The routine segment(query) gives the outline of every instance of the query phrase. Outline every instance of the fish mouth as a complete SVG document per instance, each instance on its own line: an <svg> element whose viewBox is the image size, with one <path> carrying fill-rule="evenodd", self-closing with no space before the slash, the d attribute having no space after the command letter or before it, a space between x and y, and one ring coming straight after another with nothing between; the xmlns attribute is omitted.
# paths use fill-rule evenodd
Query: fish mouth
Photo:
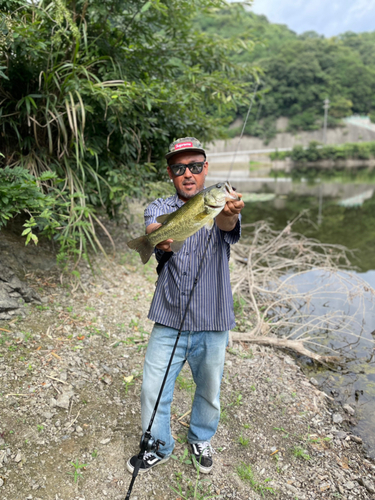
<svg viewBox="0 0 375 500"><path fill-rule="evenodd" d="M228 181L226 182L225 183L224 187L226 194L226 201L237 200L239 200L240 199L235 191L232 187L230 183Z"/></svg>
<svg viewBox="0 0 375 500"><path fill-rule="evenodd" d="M206 206L210 208L215 209L222 208L223 205L222 204L220 205L211 205L207 204Z"/></svg>

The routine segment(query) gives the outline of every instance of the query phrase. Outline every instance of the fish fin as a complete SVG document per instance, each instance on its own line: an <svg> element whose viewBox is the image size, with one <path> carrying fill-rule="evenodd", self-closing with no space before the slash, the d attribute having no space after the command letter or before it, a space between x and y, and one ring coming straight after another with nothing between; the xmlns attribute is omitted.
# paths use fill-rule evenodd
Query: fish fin
<svg viewBox="0 0 375 500"><path fill-rule="evenodd" d="M147 235L145 235L132 240L131 240L127 242L128 247L135 250L139 253L142 260L143 264L146 264L150 258L153 253L154 249L154 248L151 244Z"/></svg>
<svg viewBox="0 0 375 500"><path fill-rule="evenodd" d="M156 219L156 220L158 223L162 223L167 220L167 218L172 214L165 214L158 216Z"/></svg>
<svg viewBox="0 0 375 500"><path fill-rule="evenodd" d="M211 230L214 224L214 219L212 219L206 223L204 227L208 230Z"/></svg>
<svg viewBox="0 0 375 500"><path fill-rule="evenodd" d="M179 251L182 247L185 242L185 240L181 241L173 241L170 246L172 251L175 253Z"/></svg>

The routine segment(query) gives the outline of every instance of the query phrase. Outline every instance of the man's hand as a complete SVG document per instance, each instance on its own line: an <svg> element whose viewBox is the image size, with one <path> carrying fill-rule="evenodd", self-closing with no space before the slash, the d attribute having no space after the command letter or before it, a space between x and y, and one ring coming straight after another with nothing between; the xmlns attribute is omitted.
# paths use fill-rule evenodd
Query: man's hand
<svg viewBox="0 0 375 500"><path fill-rule="evenodd" d="M172 252L170 245L173 241L173 239L169 239L159 243L156 247L157 248L166 252ZM158 223L152 223L146 227L146 233L149 234L159 228L162 224Z"/></svg>
<svg viewBox="0 0 375 500"><path fill-rule="evenodd" d="M216 218L216 223L219 228L224 231L231 231L236 226L239 214L244 207L244 203L241 199L239 200L235 200L227 202L224 208ZM238 198L242 198L242 194L237 192Z"/></svg>

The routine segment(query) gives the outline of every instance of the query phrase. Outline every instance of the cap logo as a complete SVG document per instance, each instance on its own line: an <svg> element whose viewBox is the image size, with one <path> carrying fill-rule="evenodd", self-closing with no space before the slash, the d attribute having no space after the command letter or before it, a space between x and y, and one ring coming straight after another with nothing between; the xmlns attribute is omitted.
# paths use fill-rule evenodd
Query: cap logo
<svg viewBox="0 0 375 500"><path fill-rule="evenodd" d="M191 142L183 142L185 143L180 143L175 145L174 148L176 150L188 147L193 147L193 143Z"/></svg>

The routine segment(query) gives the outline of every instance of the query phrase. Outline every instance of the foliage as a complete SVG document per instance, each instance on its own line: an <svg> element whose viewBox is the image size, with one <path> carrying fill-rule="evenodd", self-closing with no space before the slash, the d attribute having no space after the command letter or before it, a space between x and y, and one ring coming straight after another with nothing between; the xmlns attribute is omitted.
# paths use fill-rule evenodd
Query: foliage
<svg viewBox="0 0 375 500"><path fill-rule="evenodd" d="M132 0L52 1L0 0L0 135L0 167L21 167L28 170L36 180L44 171L54 172L55 197L60 201L60 213L67 217L64 225L55 227L53 232L65 253L85 254L87 244L100 245L95 236L95 225L100 224L96 210L102 206L113 217L129 196L141 196L150 184L165 179L164 155L169 143L176 137L195 135L203 142L219 136L222 117L241 103L247 103L249 83L242 76L247 73L247 80L254 80L255 73L251 65L236 64L233 60L235 54L248 51L253 42L233 39L222 40L219 35L212 36L201 32L194 24L195 13L223 7L223 0Z"/></svg>
<svg viewBox="0 0 375 500"><path fill-rule="evenodd" d="M282 160L289 157L296 162L312 162L330 159L332 160L353 159L361 159L365 160L375 157L375 142L349 143L337 146L330 145L324 146L315 141L311 141L307 149L300 145L296 145L291 151L287 151L281 152L277 151L270 154L270 160Z"/></svg>
<svg viewBox="0 0 375 500"><path fill-rule="evenodd" d="M250 465L248 465L242 462L236 469L238 475L241 479L249 484L253 490L258 492L264 499L265 493L275 494L275 490L271 487L266 485L272 479L267 479L262 482L256 480L252 469Z"/></svg>
<svg viewBox="0 0 375 500"><path fill-rule="evenodd" d="M329 39L312 32L297 35L286 26L270 23L265 16L255 14L237 2L207 15L198 17L197 21L205 32L212 34L220 31L223 36L229 38L235 34L245 42L250 38L256 42L252 51L236 55L234 61L256 64L264 73L256 100L246 132L255 135L252 127L256 128L258 120L262 123L269 119L271 124L280 116L289 117L289 131L314 130L321 127L323 116L323 100L328 96L330 100L329 119L328 126L337 126L340 119L353 113L366 114L375 112L375 58L373 48L375 41L375 32L358 34L350 32ZM231 110L233 120L237 117L245 118L247 110L243 105L238 112Z"/></svg>

